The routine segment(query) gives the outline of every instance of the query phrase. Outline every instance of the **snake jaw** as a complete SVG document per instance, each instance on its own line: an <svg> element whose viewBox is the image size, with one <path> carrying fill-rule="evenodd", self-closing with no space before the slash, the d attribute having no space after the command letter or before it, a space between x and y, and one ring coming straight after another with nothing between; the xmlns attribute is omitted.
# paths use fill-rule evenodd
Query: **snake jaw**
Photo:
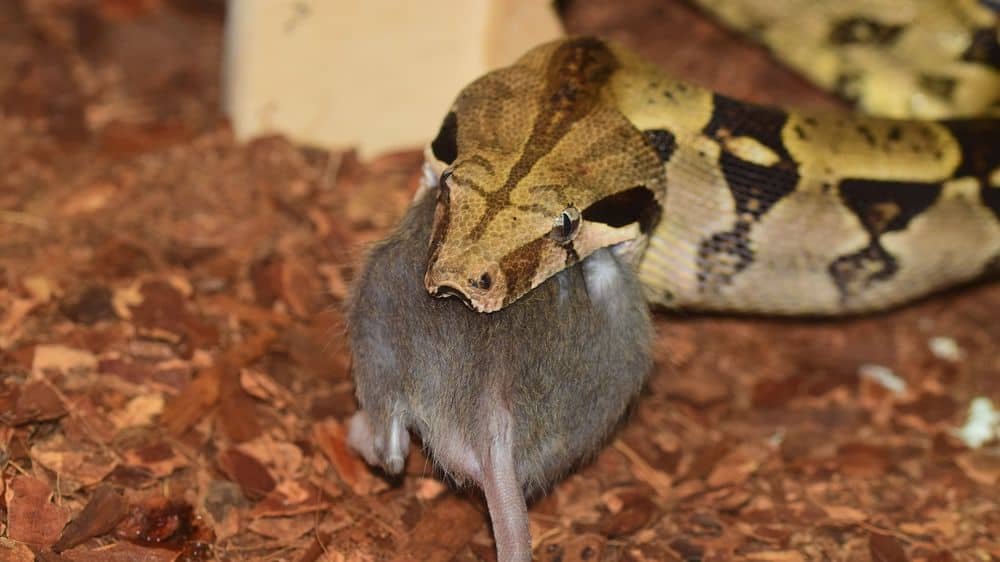
<svg viewBox="0 0 1000 562"><path fill-rule="evenodd" d="M507 302L507 285L505 277L498 267L489 265L476 267L477 262L469 262L473 267L461 267L461 260L453 263L438 260L431 264L427 270L424 280L427 291L436 298L444 298L457 297L465 304L478 312L494 312L501 309Z"/></svg>

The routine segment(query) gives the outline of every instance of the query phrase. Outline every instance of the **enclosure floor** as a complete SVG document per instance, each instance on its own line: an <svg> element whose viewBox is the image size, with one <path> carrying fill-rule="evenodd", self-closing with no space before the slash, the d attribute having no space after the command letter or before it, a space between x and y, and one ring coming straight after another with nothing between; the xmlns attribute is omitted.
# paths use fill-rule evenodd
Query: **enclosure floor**
<svg viewBox="0 0 1000 562"><path fill-rule="evenodd" d="M359 163L352 153L303 149L277 137L236 144L218 109L222 3L208 0L0 1L0 463L0 561L118 561L203 560L494 560L492 537L480 496L443 485L416 447L402 479L388 482L347 451L343 423L355 409L341 309L365 246L389 232L417 187L419 149ZM530 507L536 559L545 561L798 560L1000 560L1000 458L996 440L979 450L968 449L954 436L975 396L1000 401L1000 284L957 290L887 314L839 321L786 321L658 314L657 368L630 418L601 454ZM659 0L580 2L565 15L571 31L598 33L634 47L677 74L758 101L837 105L681 4ZM896 394L860 372L891 370L904 385Z"/></svg>

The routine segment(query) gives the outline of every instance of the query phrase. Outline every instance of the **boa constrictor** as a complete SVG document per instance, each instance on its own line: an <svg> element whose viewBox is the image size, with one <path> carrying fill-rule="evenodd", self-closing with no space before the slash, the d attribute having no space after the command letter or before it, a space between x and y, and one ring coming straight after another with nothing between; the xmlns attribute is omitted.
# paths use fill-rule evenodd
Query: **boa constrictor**
<svg viewBox="0 0 1000 562"><path fill-rule="evenodd" d="M774 314L843 314L881 309L1000 270L1000 120L992 117L935 120L876 117L848 112L793 111L744 103L673 78L624 48L591 37L563 39L533 49L511 66L487 74L462 90L426 152L429 187L438 186L438 203L424 284L433 295L457 295L481 313L500 310L561 270L607 245L633 258L649 302L663 306ZM996 58L973 89L954 88L936 103L913 103L907 112L939 117L961 113L976 98L976 111L989 112L998 99ZM842 78L869 60L848 49L844 55L816 72L832 86L852 91L863 105L878 105L880 89ZM864 46L902 33L858 20L837 24L826 35ZM757 30L765 42L786 40L765 17L730 8L747 2L717 2L721 19ZM977 47L961 63L988 67L997 41L994 31L991 44ZM808 61L792 56L792 63L808 69Z"/></svg>

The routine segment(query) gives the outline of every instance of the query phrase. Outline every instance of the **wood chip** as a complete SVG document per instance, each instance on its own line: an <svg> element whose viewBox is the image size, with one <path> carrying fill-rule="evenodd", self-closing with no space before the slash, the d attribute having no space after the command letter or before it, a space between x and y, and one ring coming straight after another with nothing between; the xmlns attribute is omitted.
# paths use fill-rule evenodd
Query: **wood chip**
<svg viewBox="0 0 1000 562"><path fill-rule="evenodd" d="M17 541L40 547L48 547L56 541L69 518L69 511L51 502L52 492L48 484L32 476L18 475L11 481L5 494L5 501L8 509L7 520L7 537Z"/></svg>
<svg viewBox="0 0 1000 562"><path fill-rule="evenodd" d="M341 480L357 495L369 495L385 489L386 485L384 481L375 477L362 459L349 449L346 443L346 430L340 422L332 418L328 418L313 425L313 439L336 471Z"/></svg>
<svg viewBox="0 0 1000 562"><path fill-rule="evenodd" d="M231 448L219 453L218 463L223 472L233 481L239 484L245 496L252 500L261 499L275 488L276 482L267 469L260 461L236 448Z"/></svg>
<svg viewBox="0 0 1000 562"><path fill-rule="evenodd" d="M60 552L78 545L91 538L100 536L111 531L127 515L127 504L121 495L108 485L102 485L97 487L86 506L65 528L52 548L55 552Z"/></svg>
<svg viewBox="0 0 1000 562"><path fill-rule="evenodd" d="M869 551L873 562L908 562L909 559L899 542L893 536L877 533L871 533L869 536Z"/></svg>

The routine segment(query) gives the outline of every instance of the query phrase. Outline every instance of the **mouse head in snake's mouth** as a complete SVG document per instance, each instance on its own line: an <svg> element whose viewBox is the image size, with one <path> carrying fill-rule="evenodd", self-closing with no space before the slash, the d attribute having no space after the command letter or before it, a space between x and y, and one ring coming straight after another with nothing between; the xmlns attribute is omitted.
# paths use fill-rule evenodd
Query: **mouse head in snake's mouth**
<svg viewBox="0 0 1000 562"><path fill-rule="evenodd" d="M480 312L493 312L510 304L554 274L583 259L597 249L644 238L659 217L663 164L656 146L614 107L613 81L620 64L611 48L597 39L582 38L541 46L531 51L512 66L487 74L463 90L445 119L437 136L426 151L427 164L438 174L437 205L425 279L426 289L435 296L461 295L470 306Z"/></svg>

